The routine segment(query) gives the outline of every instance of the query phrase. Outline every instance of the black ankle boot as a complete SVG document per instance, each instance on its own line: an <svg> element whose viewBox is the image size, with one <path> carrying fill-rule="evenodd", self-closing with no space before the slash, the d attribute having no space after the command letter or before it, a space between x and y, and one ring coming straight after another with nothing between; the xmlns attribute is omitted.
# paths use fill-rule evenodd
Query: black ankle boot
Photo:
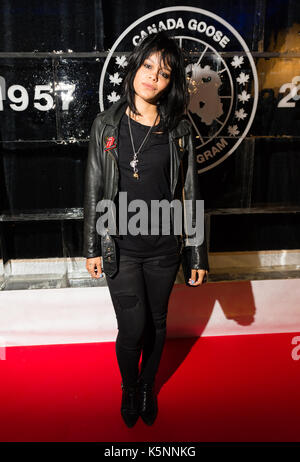
<svg viewBox="0 0 300 462"><path fill-rule="evenodd" d="M158 410L157 399L154 388L154 383L146 383L142 381L138 381L139 403L139 413L144 422L148 425L152 425L157 417Z"/></svg>
<svg viewBox="0 0 300 462"><path fill-rule="evenodd" d="M122 389L122 393L121 414L123 419L128 427L133 427L137 421L139 417L138 400L138 392L137 387L128 387L123 385L123 382L121 385Z"/></svg>

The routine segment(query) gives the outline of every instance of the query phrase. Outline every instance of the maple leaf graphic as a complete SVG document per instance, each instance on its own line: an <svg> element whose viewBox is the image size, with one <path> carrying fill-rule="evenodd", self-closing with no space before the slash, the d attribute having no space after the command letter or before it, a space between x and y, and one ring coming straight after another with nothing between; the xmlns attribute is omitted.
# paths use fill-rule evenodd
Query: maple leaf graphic
<svg viewBox="0 0 300 462"><path fill-rule="evenodd" d="M239 76L239 77L236 78L237 82L242 85L246 85L244 84L247 83L249 79L249 74L245 74L244 72L241 72Z"/></svg>
<svg viewBox="0 0 300 462"><path fill-rule="evenodd" d="M243 108L240 109L236 111L235 112L235 117L239 120L241 120L242 118L242 120L247 117L247 113L245 112Z"/></svg>
<svg viewBox="0 0 300 462"><path fill-rule="evenodd" d="M111 94L107 96L107 98L109 101L109 102L113 103L119 100L120 99L120 95L119 95L114 91L113 90Z"/></svg>
<svg viewBox="0 0 300 462"><path fill-rule="evenodd" d="M117 56L116 59L116 63L118 66L123 68L127 66L128 64L128 62L126 60L126 56L122 55L124 56Z"/></svg>
<svg viewBox="0 0 300 462"><path fill-rule="evenodd" d="M242 63L243 65L244 60L243 56L234 56L233 61L231 63L232 66L236 68L241 66Z"/></svg>
<svg viewBox="0 0 300 462"><path fill-rule="evenodd" d="M113 74L115 75L109 75L110 82L115 86L116 85L120 85L120 83L121 83L123 79L120 76L119 78L119 73L117 72L115 73Z"/></svg>
<svg viewBox="0 0 300 462"><path fill-rule="evenodd" d="M250 93L249 95L244 89L241 94L238 95L238 97L239 101L240 101L244 104L246 101L247 103L250 97Z"/></svg>
<svg viewBox="0 0 300 462"><path fill-rule="evenodd" d="M228 126L228 132L230 136L237 136L240 132L237 125L232 125L234 126Z"/></svg>

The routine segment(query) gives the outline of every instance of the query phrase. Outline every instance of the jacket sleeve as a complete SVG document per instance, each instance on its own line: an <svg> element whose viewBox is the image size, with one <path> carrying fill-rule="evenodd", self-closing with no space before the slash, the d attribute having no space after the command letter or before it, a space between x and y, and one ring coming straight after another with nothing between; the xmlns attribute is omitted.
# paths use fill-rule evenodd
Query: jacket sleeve
<svg viewBox="0 0 300 462"><path fill-rule="evenodd" d="M91 127L87 161L85 173L84 196L84 202L83 206L84 210L83 239L83 255L87 258L91 258L101 256L101 236L97 233L96 226L97 217L96 206L98 202L103 197L103 172L101 167L100 156L102 131L99 119L96 117Z"/></svg>
<svg viewBox="0 0 300 462"><path fill-rule="evenodd" d="M196 219L195 215L196 211L196 200L202 200L203 198L200 190L197 169L195 149L194 141L191 124L189 122L190 132L188 136L188 160L187 171L184 183L185 200L191 200L192 207L191 208L192 219L191 220L194 229L196 225ZM199 245L191 245L192 252L191 253L191 269L203 269L209 271L208 254L205 227L205 223L203 223L204 229L204 237L203 242ZM185 245L189 247L189 239L185 238Z"/></svg>

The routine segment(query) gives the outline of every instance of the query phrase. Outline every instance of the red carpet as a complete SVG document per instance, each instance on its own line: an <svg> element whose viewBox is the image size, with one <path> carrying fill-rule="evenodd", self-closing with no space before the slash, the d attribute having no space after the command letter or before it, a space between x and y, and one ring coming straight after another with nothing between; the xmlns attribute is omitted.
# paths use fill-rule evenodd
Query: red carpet
<svg viewBox="0 0 300 462"><path fill-rule="evenodd" d="M120 415L121 389L121 380L115 355L115 343L108 343L22 347L10 347L6 349L6 359L0 361L1 379L0 389L1 405L0 440L4 442L19 441L60 441L69 442L73 441L126 442L134 441L181 442L260 441L283 442L300 441L300 360L293 360L291 353L296 346L292 344L292 339L300 333L251 335L167 340L157 379L159 414L153 426L149 427L140 419L132 429L127 428Z"/></svg>

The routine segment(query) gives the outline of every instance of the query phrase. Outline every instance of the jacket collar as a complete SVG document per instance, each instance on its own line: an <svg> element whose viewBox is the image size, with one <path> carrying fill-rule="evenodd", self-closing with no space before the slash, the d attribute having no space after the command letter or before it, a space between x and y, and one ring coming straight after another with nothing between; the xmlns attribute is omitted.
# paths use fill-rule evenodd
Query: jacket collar
<svg viewBox="0 0 300 462"><path fill-rule="evenodd" d="M115 127L119 126L119 121L120 123L121 118L125 111L127 106L127 101L126 96L123 95L118 101L113 104L106 110L99 114L102 118L103 122L108 125ZM182 119L175 128L170 131L171 137L173 138L177 138L189 133L190 133L189 123L186 119Z"/></svg>

